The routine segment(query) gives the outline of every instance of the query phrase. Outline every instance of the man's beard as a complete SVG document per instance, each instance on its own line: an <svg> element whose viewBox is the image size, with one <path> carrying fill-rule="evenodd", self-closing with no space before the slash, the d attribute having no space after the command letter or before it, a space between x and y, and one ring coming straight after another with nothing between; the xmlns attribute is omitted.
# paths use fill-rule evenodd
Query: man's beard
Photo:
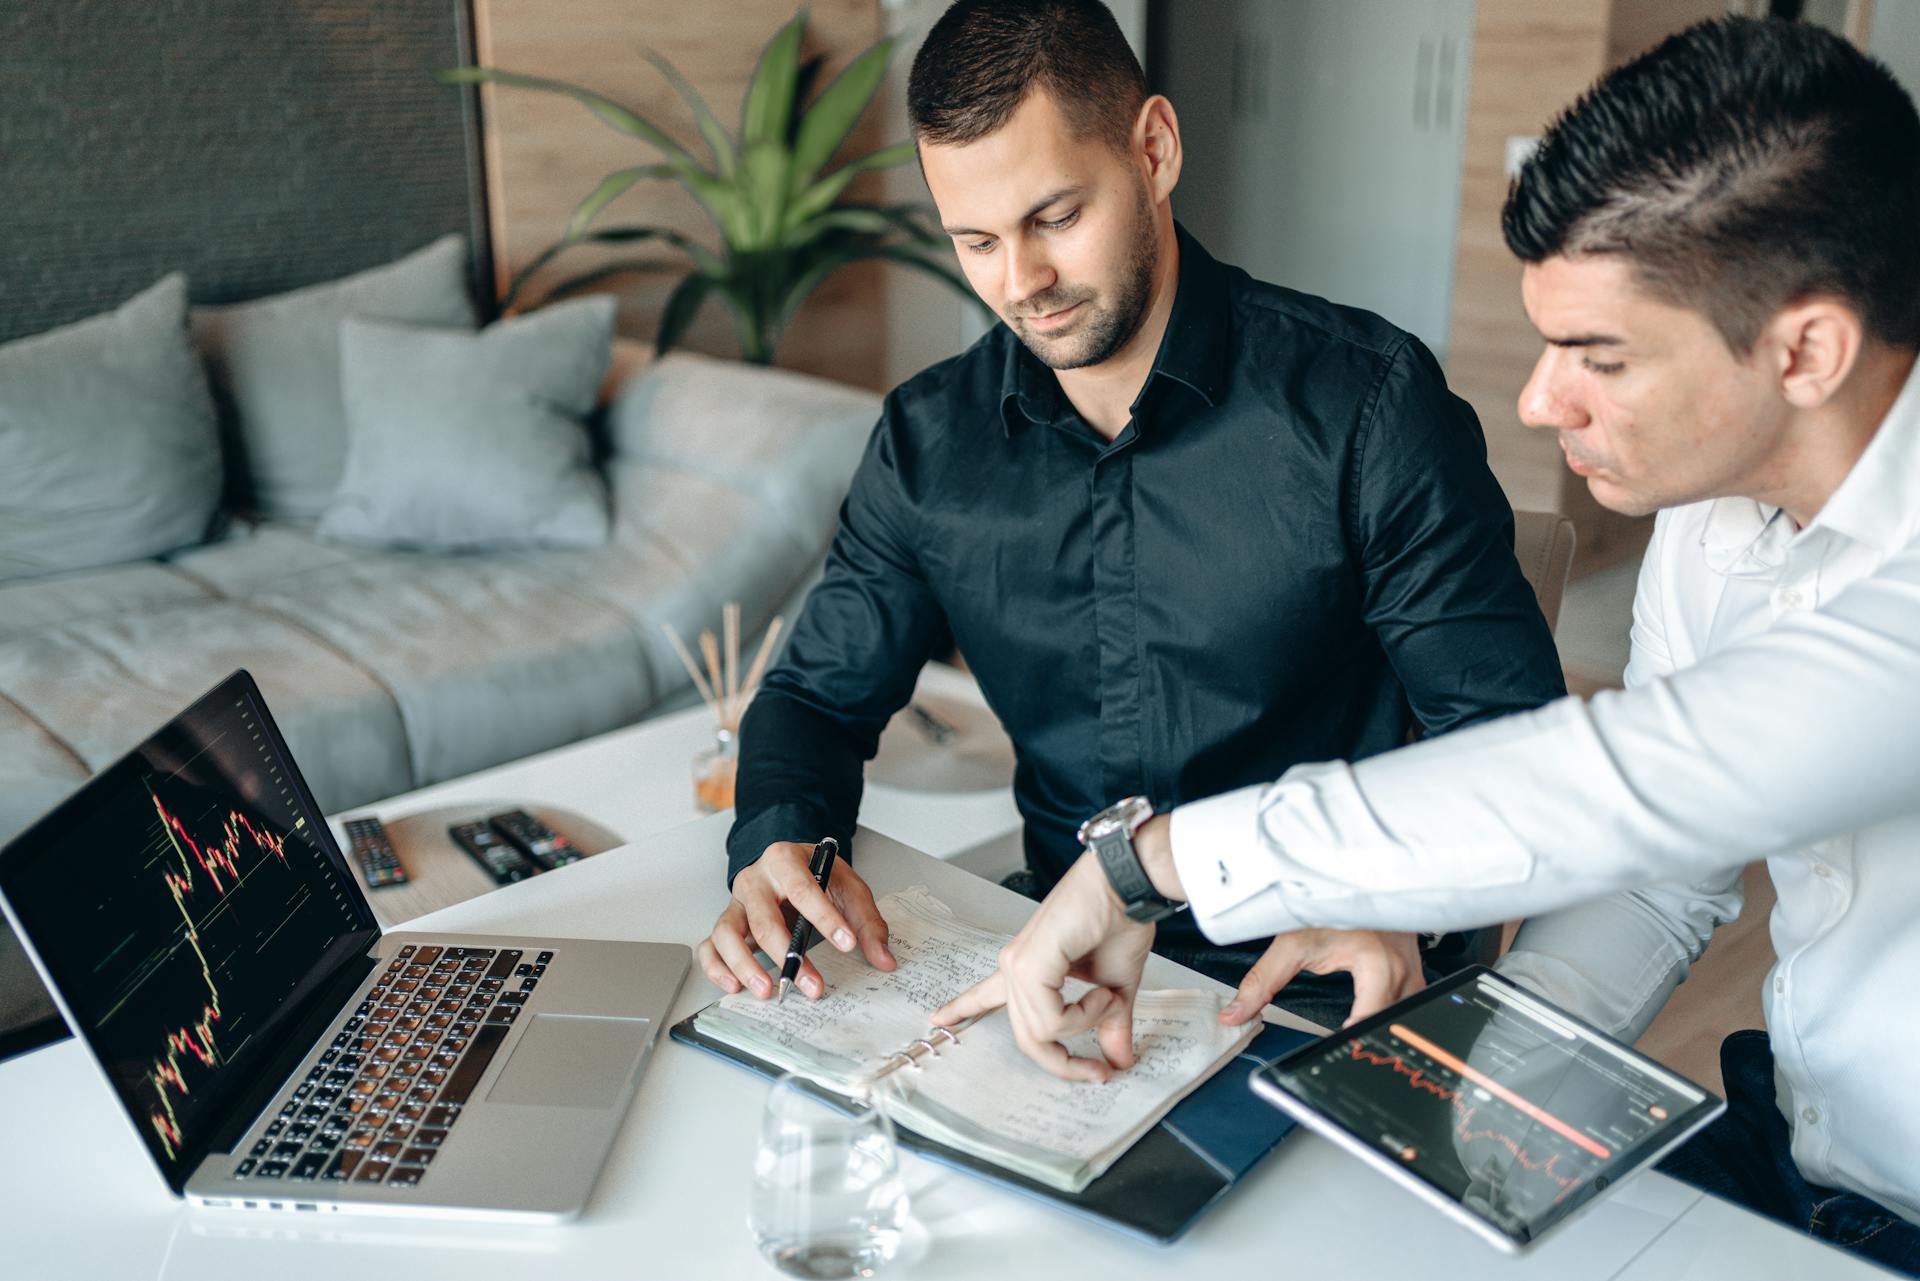
<svg viewBox="0 0 1920 1281"><path fill-rule="evenodd" d="M1116 354L1138 331L1146 315L1159 249L1150 203L1142 189L1137 205L1131 250L1112 303L1103 307L1090 306L1098 296L1094 291L1059 287L1028 301L1024 316L1013 318L1012 329L1035 356L1053 370L1068 370L1098 365ZM1089 314L1080 321L1078 331L1053 339L1027 332L1020 319L1051 314L1077 304L1089 304Z"/></svg>

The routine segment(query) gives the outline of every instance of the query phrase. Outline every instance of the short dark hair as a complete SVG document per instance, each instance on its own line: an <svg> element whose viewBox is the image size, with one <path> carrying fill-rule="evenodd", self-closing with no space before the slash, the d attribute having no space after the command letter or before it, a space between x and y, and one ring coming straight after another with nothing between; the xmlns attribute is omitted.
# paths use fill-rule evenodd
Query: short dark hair
<svg viewBox="0 0 1920 1281"><path fill-rule="evenodd" d="M1659 298L1701 312L1736 353L1750 353L1768 318L1797 300L1824 294L1840 297L1860 315L1868 334L1898 347L1920 344L1920 122L1911 99L1884 66L1825 29L1780 21L1728 17L1697 24L1604 76L1554 121L1510 189L1502 219L1507 245L1526 263L1557 255L1618 254L1631 261L1638 282Z"/></svg>
<svg viewBox="0 0 1920 1281"><path fill-rule="evenodd" d="M1098 0L960 0L950 6L930 31L914 60L908 87L908 114L917 143L966 144L999 130L1034 90L1045 89L1078 137L1096 136L1122 152L1129 144L1134 120L1147 95L1146 77L1111 12Z"/></svg>

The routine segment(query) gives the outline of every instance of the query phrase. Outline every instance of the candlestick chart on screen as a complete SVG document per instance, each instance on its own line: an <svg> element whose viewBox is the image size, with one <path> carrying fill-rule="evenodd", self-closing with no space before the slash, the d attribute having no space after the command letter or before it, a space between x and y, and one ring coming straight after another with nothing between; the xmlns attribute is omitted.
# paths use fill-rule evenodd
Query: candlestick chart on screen
<svg viewBox="0 0 1920 1281"><path fill-rule="evenodd" d="M194 1118L213 1116L219 1102L250 1082L250 1072L304 993L314 989L320 958L366 925L365 911L291 770L248 701L210 709L205 724L171 726L107 773L55 856L29 868L31 927L84 1032L155 1155L170 1167L207 1137Z"/></svg>

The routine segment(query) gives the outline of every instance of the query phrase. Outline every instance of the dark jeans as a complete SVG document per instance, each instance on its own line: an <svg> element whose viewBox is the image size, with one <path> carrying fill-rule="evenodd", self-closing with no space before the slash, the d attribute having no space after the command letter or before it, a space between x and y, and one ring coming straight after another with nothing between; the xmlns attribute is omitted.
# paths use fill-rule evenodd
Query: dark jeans
<svg viewBox="0 0 1920 1281"><path fill-rule="evenodd" d="M1721 1045L1721 1062L1728 1109L1719 1119L1659 1164L1662 1171L1708 1192L1907 1275L1920 1277L1920 1226L1859 1194L1813 1185L1804 1179L1790 1156L1790 1128L1777 1106L1771 1049L1766 1031L1755 1029L1734 1032Z"/></svg>
<svg viewBox="0 0 1920 1281"><path fill-rule="evenodd" d="M1351 976L1345 972L1323 975L1302 971L1272 998L1272 1005L1331 1030L1338 1030L1351 1013L1354 991ZM1168 937L1164 930L1155 941L1154 952L1235 988L1268 946L1264 941L1242 947L1221 947ZM1476 961L1479 930L1443 936L1436 947L1423 951L1423 966L1428 983ZM1001 885L1035 899L1044 898L1045 890L1031 870L1022 869L1005 876Z"/></svg>

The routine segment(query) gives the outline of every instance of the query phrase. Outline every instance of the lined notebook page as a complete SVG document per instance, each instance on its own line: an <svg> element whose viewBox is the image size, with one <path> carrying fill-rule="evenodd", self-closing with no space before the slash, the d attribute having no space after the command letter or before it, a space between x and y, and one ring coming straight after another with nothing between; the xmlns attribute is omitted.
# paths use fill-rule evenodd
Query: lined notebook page
<svg viewBox="0 0 1920 1281"><path fill-rule="evenodd" d="M992 1015L962 1032L959 1045L943 1045L937 1058L888 1078L902 1088L891 1108L897 1120L935 1139L988 1158L1054 1186L1077 1190L1103 1171L1140 1135L1253 1037L1259 1025L1234 1030L1218 1025L1219 997L1208 991L1172 989L1138 994L1134 1029L1136 1065L1104 1084L1061 1082L1029 1059L1016 1047L1004 1012ZM892 973L873 970L859 957L819 946L810 955L828 981L828 995L817 1002L791 995L779 1004L737 993L700 1015L701 1030L789 1070L805 1072L844 1092L857 1091L893 1050L926 1035L930 1011L992 973L1008 936L965 922L921 886L879 900L899 966ZM1073 1053L1095 1057L1098 1047L1090 1033L1068 1043Z"/></svg>

